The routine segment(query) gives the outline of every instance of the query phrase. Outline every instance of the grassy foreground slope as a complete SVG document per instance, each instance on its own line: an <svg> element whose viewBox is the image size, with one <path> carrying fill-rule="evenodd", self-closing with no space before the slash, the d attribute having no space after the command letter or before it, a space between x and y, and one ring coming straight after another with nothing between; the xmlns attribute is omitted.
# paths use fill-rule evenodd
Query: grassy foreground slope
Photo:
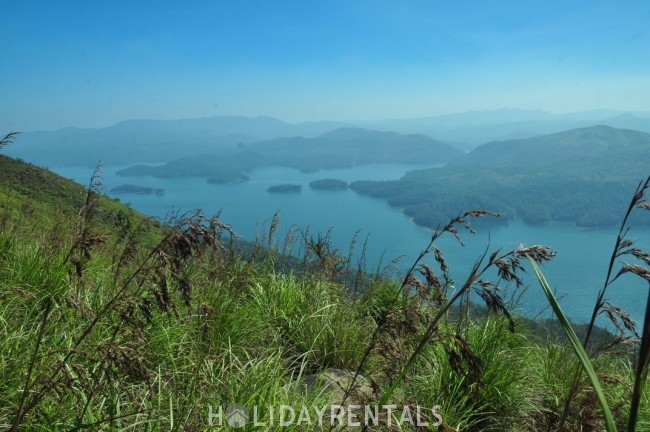
<svg viewBox="0 0 650 432"><path fill-rule="evenodd" d="M261 249L243 257L229 247L230 229L218 220L191 215L168 226L151 226L143 216L49 172L0 156L0 398L0 428L19 430L114 430L169 431L230 430L209 423L209 411L235 403L258 407L264 427L247 426L244 430L329 430L329 423L280 426L276 411L281 406L325 406L332 400L326 390L304 391L299 378L333 368L353 371L360 365L370 390L347 401L363 404L377 402L394 381L431 326L441 304L457 289L446 277L441 261L428 256L423 267L402 285L399 281L359 274L355 284L347 278L350 263L321 236L307 240L300 273L280 274L271 269L283 253ZM427 429L451 431L544 431L556 428L577 362L566 346L553 342L539 343L519 324L511 332L509 316L495 289L483 291L497 308L486 316L465 315L443 318L389 400L392 405L429 408L437 405L444 424ZM633 373L631 362L622 350L616 356L605 351L594 358L607 395L621 426L626 416ZM596 430L603 422L589 383L581 379L567 419L567 430ZM644 395L639 430L650 428L649 399ZM395 430L397 419L382 418L374 430ZM276 407L275 423L271 425L270 407ZM403 430L414 429L402 418Z"/></svg>

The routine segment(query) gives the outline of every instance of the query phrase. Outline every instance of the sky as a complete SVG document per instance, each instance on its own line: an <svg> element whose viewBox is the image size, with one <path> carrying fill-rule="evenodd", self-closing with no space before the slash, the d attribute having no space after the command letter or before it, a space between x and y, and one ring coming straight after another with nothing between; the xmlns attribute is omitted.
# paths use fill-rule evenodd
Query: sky
<svg viewBox="0 0 650 432"><path fill-rule="evenodd" d="M649 111L650 103L650 3L646 0L499 1L379 0L272 0L152 1L0 0L2 15L0 37L0 130L55 129L65 127L100 127L133 118L170 119L220 115L271 116L290 122L325 120L356 120L422 117L473 110L507 108L540 109L558 113L604 108L626 111Z"/></svg>

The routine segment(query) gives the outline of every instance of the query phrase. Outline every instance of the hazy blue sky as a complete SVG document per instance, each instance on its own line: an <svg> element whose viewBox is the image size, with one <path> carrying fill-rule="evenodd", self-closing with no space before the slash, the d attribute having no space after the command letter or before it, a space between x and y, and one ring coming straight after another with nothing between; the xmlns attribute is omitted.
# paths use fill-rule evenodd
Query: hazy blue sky
<svg viewBox="0 0 650 432"><path fill-rule="evenodd" d="M596 108L650 110L650 4L647 0L445 1L276 0L150 1L2 1L0 35L0 130L95 126L107 125L128 118L176 118L219 115L270 115L289 121L419 117L459 111L505 107L535 108L564 112Z"/></svg>

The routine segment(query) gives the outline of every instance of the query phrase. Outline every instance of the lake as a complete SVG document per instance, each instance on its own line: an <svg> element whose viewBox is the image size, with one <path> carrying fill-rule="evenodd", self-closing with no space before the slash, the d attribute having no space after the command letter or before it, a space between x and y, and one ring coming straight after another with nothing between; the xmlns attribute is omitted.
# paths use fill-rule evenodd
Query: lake
<svg viewBox="0 0 650 432"><path fill-rule="evenodd" d="M107 189L123 184L130 184L165 189L165 195L119 195L121 201L148 215L164 218L174 210L202 209L209 216L221 210L221 219L247 240L255 240L257 233L266 233L273 214L278 210L281 223L275 238L282 240L289 226L308 227L311 233L324 233L331 228L334 244L347 255L352 237L360 230L358 250L369 235L366 250L367 269L372 271L385 265L394 258L400 257L399 268L407 268L431 239L431 231L414 224L404 215L381 200L359 195L352 191L316 191L309 188L308 183L315 179L332 178L348 181L397 179L409 170L422 167L396 164L382 164L308 173L293 169L276 167L253 171L247 183L227 185L209 184L202 178L163 179L148 177L120 177L115 174L122 166L107 166L102 169L104 183ZM544 244L558 252L558 256L543 267L547 279L558 295L563 308L576 322L589 321L598 290L602 287L612 249L616 238L617 228L583 230L566 223L553 223L540 226L531 226L517 220L505 225L478 225L476 235L463 234L466 246L462 248L452 236L442 237L438 244L449 262L451 277L460 284L466 277L473 263L489 244L491 250L501 247L507 250L523 245ZM644 315L648 284L631 275L625 275L608 290L608 296L614 304L631 314L636 321ZM525 278L529 286L517 309L527 316L548 316L547 303L536 280ZM87 185L93 169L78 167L59 167L51 170ZM650 245L650 228L632 227L629 237L647 250ZM267 187L283 183L302 184L302 192L294 194L270 194Z"/></svg>

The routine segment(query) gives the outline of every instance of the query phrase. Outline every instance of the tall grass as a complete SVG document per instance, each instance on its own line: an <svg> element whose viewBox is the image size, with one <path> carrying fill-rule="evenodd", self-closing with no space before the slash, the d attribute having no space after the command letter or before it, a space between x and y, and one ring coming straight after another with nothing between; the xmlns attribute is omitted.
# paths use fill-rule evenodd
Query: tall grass
<svg viewBox="0 0 650 432"><path fill-rule="evenodd" d="M633 241L626 237L630 229L627 222L635 208L650 209L645 194L650 184L650 177L640 183L634 193L620 226L609 264L603 288L599 291L590 322L589 323L584 341L580 343L568 319L561 308L542 272L532 258L531 264L543 290L560 322L577 357L581 368L574 376L559 425L561 431L564 427L568 411L576 393L581 370L586 373L597 396L608 432L617 430L611 410L595 370L590 356L586 350L598 315L605 314L622 331L627 330L636 334L636 326L625 313L605 300L606 291L622 274L631 273L645 280L650 284L650 272L644 265L623 263L618 273L614 274L616 260L625 257L632 257L647 265L650 264L650 255L635 246ZM635 374L627 425L628 432L636 430L643 390L647 381L647 372L650 359L650 293L649 291L641 339L634 370Z"/></svg>

